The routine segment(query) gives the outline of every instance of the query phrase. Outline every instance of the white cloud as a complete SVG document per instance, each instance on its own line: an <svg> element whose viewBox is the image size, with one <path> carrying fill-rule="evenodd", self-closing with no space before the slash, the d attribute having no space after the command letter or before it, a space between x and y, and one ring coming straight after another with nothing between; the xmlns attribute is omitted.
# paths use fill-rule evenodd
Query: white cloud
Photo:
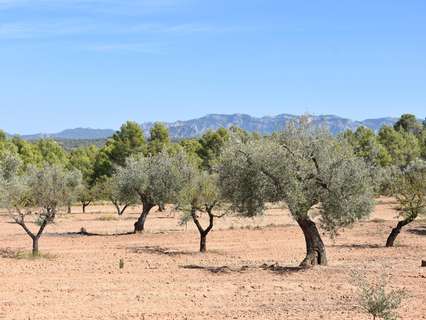
<svg viewBox="0 0 426 320"><path fill-rule="evenodd" d="M53 21L45 22L21 22L0 24L0 39L36 39L41 38L64 37L76 35L81 35L96 36L103 35L110 36L123 35L136 36L157 34L182 35L201 33L209 33L236 32L246 30L246 29L229 26L217 26L197 24L131 24L106 24L103 22L95 22L80 20L74 20Z"/></svg>
<svg viewBox="0 0 426 320"><path fill-rule="evenodd" d="M64 21L60 22L38 23L39 22L31 23L10 23L0 24L0 39L18 39L41 38L50 37L65 36L86 33L95 32L97 28L93 25L83 25L75 23L71 21L69 22Z"/></svg>
<svg viewBox="0 0 426 320"><path fill-rule="evenodd" d="M155 43L107 43L103 44L87 45L84 50L100 52L113 52L117 51L126 52L135 52L151 54L160 54L164 53L165 46L161 44Z"/></svg>
<svg viewBox="0 0 426 320"><path fill-rule="evenodd" d="M0 9L21 8L46 8L46 7L59 9L64 8L70 8L83 9L95 12L106 12L120 14L126 13L130 14L135 13L140 13L145 11L149 12L159 10L163 10L169 8L174 8L191 2L194 0L0 0Z"/></svg>

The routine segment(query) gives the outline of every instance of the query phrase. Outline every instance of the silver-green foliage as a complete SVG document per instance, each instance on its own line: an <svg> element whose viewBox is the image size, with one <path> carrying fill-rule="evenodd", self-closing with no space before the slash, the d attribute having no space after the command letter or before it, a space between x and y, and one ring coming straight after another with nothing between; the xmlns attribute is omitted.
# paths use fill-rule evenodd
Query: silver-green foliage
<svg viewBox="0 0 426 320"><path fill-rule="evenodd" d="M384 276L372 283L368 282L366 278L358 273L353 273L353 280L358 289L358 306L362 311L371 315L373 320L380 318L384 320L395 320L399 318L397 311L406 295L407 295L405 291L400 289L396 290L388 290L386 280Z"/></svg>
<svg viewBox="0 0 426 320"><path fill-rule="evenodd" d="M162 152L158 154L150 156L141 156L131 157L126 160L126 165L117 169L117 184L121 193L135 196L139 198L142 202L146 202L151 204L166 203L175 201L185 181L188 171L186 167L187 161L186 156L182 153L171 155L166 152Z"/></svg>
<svg viewBox="0 0 426 320"><path fill-rule="evenodd" d="M22 227L25 231L33 240L33 255L38 254L38 240L47 225L53 222L60 206L68 203L72 196L70 191L81 182L81 173L78 171L67 171L62 167L58 165L46 165L40 168L30 166L23 174L19 174L15 166L8 165L12 162L19 162L18 160L9 159L7 164L4 160L0 162L0 170L1 174L0 183L0 199L2 207L7 208L13 221ZM32 216L34 221L39 227L38 232L33 232L27 225L26 218Z"/></svg>
<svg viewBox="0 0 426 320"><path fill-rule="evenodd" d="M412 221L419 215L425 213L426 209L426 161L419 159L412 162L405 168L398 172L394 173L393 193L400 205L399 210L400 213L403 218Z"/></svg>
<svg viewBox="0 0 426 320"><path fill-rule="evenodd" d="M116 208L119 215L123 214L127 207L138 202L138 198L135 192L128 192L120 187L120 178L116 172L110 177L104 177L101 179L99 179L94 189L94 193L99 199L103 200L107 200L112 202Z"/></svg>
<svg viewBox="0 0 426 320"><path fill-rule="evenodd" d="M235 137L225 147L219 168L220 185L223 192L236 208L248 214L247 202L251 205L251 213L258 213L263 211L265 202L272 201L285 201L295 219L307 218L310 210L315 206L319 208L321 223L324 228L332 234L336 233L339 227L347 226L360 218L369 214L373 204L372 197L371 178L365 162L354 155L352 149L346 142L335 138L326 130L313 128L306 122L291 123L284 131L267 138L243 141Z"/></svg>
<svg viewBox="0 0 426 320"><path fill-rule="evenodd" d="M179 205L183 212L182 219L182 223L186 223L191 217L191 210L195 210L202 213L205 212L210 211L214 208L220 206L222 198L218 186L218 178L217 174L211 174L205 171L200 171L196 168L194 168L190 177L185 184L179 195L178 201Z"/></svg>

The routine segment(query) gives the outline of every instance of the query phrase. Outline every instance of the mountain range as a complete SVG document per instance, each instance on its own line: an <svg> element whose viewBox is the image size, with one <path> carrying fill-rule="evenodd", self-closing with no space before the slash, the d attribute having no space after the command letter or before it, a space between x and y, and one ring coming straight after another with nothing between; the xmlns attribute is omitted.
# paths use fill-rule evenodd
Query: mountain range
<svg viewBox="0 0 426 320"><path fill-rule="evenodd" d="M232 126L236 126L251 132L257 132L261 134L270 134L283 128L288 121L298 119L300 116L288 114L282 114L275 116L255 117L245 114L210 114L203 117L184 121L169 122L163 123L169 128L170 136L174 139L180 139L200 136L208 130L215 130L222 127L227 128ZM390 117L372 119L368 119L361 121L356 121L333 115L311 115L310 118L312 123L317 126L327 126L332 133L336 134L347 129L354 130L360 126L365 126L377 131L384 125L392 125L399 119ZM52 138L58 140L93 140L106 139L112 136L115 130L108 129L76 128L74 129L67 129L57 133L41 133L29 135L23 135L22 138L28 140L34 140L42 138ZM155 123L153 121L140 124L146 135L149 135L149 131Z"/></svg>

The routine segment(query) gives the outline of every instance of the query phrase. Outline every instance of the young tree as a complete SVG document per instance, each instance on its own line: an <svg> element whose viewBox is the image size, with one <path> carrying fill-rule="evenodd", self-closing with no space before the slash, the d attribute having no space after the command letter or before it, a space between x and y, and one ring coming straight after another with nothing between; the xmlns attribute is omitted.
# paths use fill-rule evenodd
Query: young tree
<svg viewBox="0 0 426 320"><path fill-rule="evenodd" d="M306 244L306 256L300 266L326 265L327 261L325 247L316 224L309 215L314 206L319 212L321 226L334 236L339 228L346 226L369 214L373 204L369 173L364 162L353 154L352 148L345 143L334 138L326 130L316 130L303 121L298 124L292 123L282 132L272 137L244 142L235 139L225 147L219 168L219 182L223 193L238 211L247 212L245 204L250 196L255 198L251 201L252 211L262 212L266 201L285 201L291 213L303 232Z"/></svg>
<svg viewBox="0 0 426 320"><path fill-rule="evenodd" d="M119 184L118 176L115 172L111 177L104 177L98 181L94 188L95 189L94 193L101 199L111 201L116 209L118 215L121 216L126 210L130 206L138 202L138 200L134 192L123 192L123 191Z"/></svg>
<svg viewBox="0 0 426 320"><path fill-rule="evenodd" d="M397 174L395 176L393 186L393 192L400 206L399 211L402 218L392 230L386 242L386 247L392 247L402 228L416 219L421 214L425 212L426 208L426 162L422 160L417 160L409 165L407 168L403 169Z"/></svg>
<svg viewBox="0 0 426 320"><path fill-rule="evenodd" d="M175 155L171 155L165 152L162 152L156 155L150 156L131 157L126 161L126 165L117 169L117 176L120 192L131 194L138 198L143 207L142 213L134 225L134 233L143 232L146 219L151 209L159 203L165 203L174 202L180 191L183 185L186 170L185 167L188 162L185 155L182 152Z"/></svg>
<svg viewBox="0 0 426 320"><path fill-rule="evenodd" d="M76 198L81 204L83 213L86 213L86 209L93 201L95 197L94 190L85 183L83 181L76 189Z"/></svg>
<svg viewBox="0 0 426 320"><path fill-rule="evenodd" d="M218 179L217 175L199 171L195 168L187 184L183 189L179 198L179 203L185 211L181 221L184 223L191 219L193 220L200 234L200 252L206 252L206 242L209 232L213 229L214 223L214 219L224 215L217 215L213 212L219 205L221 200L220 191L218 187ZM209 222L206 228L203 227L200 221L200 217L204 214L208 215Z"/></svg>
<svg viewBox="0 0 426 320"><path fill-rule="evenodd" d="M86 147L81 147L72 151L68 154L69 162L68 160L67 168L71 170L77 170L81 172L82 178L82 182L77 186L75 190L76 196L76 200L80 202L82 206L83 213L87 212L86 211L86 207L90 205L95 198L95 191L93 187L92 180L93 175L94 171L94 166L96 158L98 151L96 146L90 146Z"/></svg>
<svg viewBox="0 0 426 320"><path fill-rule="evenodd" d="M56 216L59 206L68 202L68 183L73 174L66 171L61 167L57 165L47 165L42 168L30 167L23 176L17 175L17 170L13 170L5 174L5 168L9 167L3 163L1 166L3 172L0 185L1 193L1 202L9 211L11 217L15 223L22 227L32 240L32 252L33 256L37 256L39 252L38 242L47 225L53 222ZM34 223L40 227L36 232L32 231L25 219L29 216L35 216Z"/></svg>
<svg viewBox="0 0 426 320"><path fill-rule="evenodd" d="M404 298L406 298L407 294L404 290L387 290L387 282L385 276L383 275L378 279L370 283L365 276L355 272L353 275L354 284L358 287L358 307L365 313L371 315L373 320L379 319L380 318L384 320L395 320L399 319L397 311L401 304Z"/></svg>

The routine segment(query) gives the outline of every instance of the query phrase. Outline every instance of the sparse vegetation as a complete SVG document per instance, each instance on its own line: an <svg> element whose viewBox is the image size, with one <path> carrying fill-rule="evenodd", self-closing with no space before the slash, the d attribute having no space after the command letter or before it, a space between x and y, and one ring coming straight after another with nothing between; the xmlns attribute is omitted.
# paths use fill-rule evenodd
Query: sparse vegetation
<svg viewBox="0 0 426 320"><path fill-rule="evenodd" d="M385 276L383 274L379 279L375 279L372 283L359 273L353 273L353 281L358 288L358 305L361 310L371 316L373 320L379 319L388 320L395 320L399 319L397 311L403 300L407 295L406 291L401 289L395 290L388 290Z"/></svg>
<svg viewBox="0 0 426 320"><path fill-rule="evenodd" d="M159 206L158 220L165 224L178 223L169 215L171 206L180 212L182 223L193 222L199 234L199 252L207 252L207 237L218 223L220 228L215 230L226 235L233 234L255 235L272 234L293 229L290 221L265 220L255 217L267 211L274 217L288 211L302 232L306 251L299 267L280 267L277 262L270 263L281 248L277 246L261 265L263 271L286 273L308 271L304 268L328 264L324 233L333 239L333 252L347 246L347 251L372 249L384 250L379 244L339 244L336 238L340 230L368 216L374 205L373 197L383 195L379 204L384 207L397 204L400 218L387 239L386 246L392 247L403 227L415 221L426 210L426 126L422 125L412 115L404 115L393 127L385 126L377 133L363 127L333 137L326 129L312 126L306 117L299 123L290 123L285 130L264 137L246 132L236 127L207 132L199 138L172 141L166 127L159 123L154 125L146 142L141 128L135 122L128 122L101 147L85 146L67 151L51 138L30 142L15 137L11 138L0 132L0 207L6 210L11 222L18 225L33 240L31 253L18 249L0 249L0 258L30 260L44 258L48 260L33 263L44 264L57 257L39 250L39 240L49 225L54 223L59 213L79 203L84 213L88 205L96 205L103 201L111 201L118 215L108 213L114 209L96 211L96 215L87 220L105 228L115 227L115 233L89 233L83 226L80 232L54 232L64 243L68 237L100 238L109 237L115 241L125 233L118 233L117 226L127 220L118 218L130 207L142 204L142 211L134 225L134 233L144 232L146 219L155 206ZM354 279L358 292L358 308L374 319L398 320L397 310L406 296L405 290L389 290L384 278L370 282L358 273ZM190 263L178 268L207 270L217 274L255 270L253 265L236 267L200 265ZM172 258L174 264L179 257L200 258L192 250L170 249L155 245L155 250L142 250L146 254L154 253ZM382 238L387 217L378 216L364 224L364 234L370 237ZM223 248L209 251L200 261L218 261L220 256L225 254ZM146 237L183 230L175 226L150 233ZM115 253L113 259L120 270L125 268L125 260ZM160 268L144 257L139 263L145 263L145 269L154 270ZM301 258L293 253L285 261L292 264ZM423 231L414 226L411 236L423 236ZM126 257L126 269L134 268L133 258ZM60 226L70 223L75 215L65 215L66 221L61 221ZM225 214L229 215L224 222L216 220ZM85 221L89 215L81 215L81 221ZM136 248L130 248L132 253L141 252ZM251 216L253 221L241 220ZM243 286L237 290L246 290Z"/></svg>

